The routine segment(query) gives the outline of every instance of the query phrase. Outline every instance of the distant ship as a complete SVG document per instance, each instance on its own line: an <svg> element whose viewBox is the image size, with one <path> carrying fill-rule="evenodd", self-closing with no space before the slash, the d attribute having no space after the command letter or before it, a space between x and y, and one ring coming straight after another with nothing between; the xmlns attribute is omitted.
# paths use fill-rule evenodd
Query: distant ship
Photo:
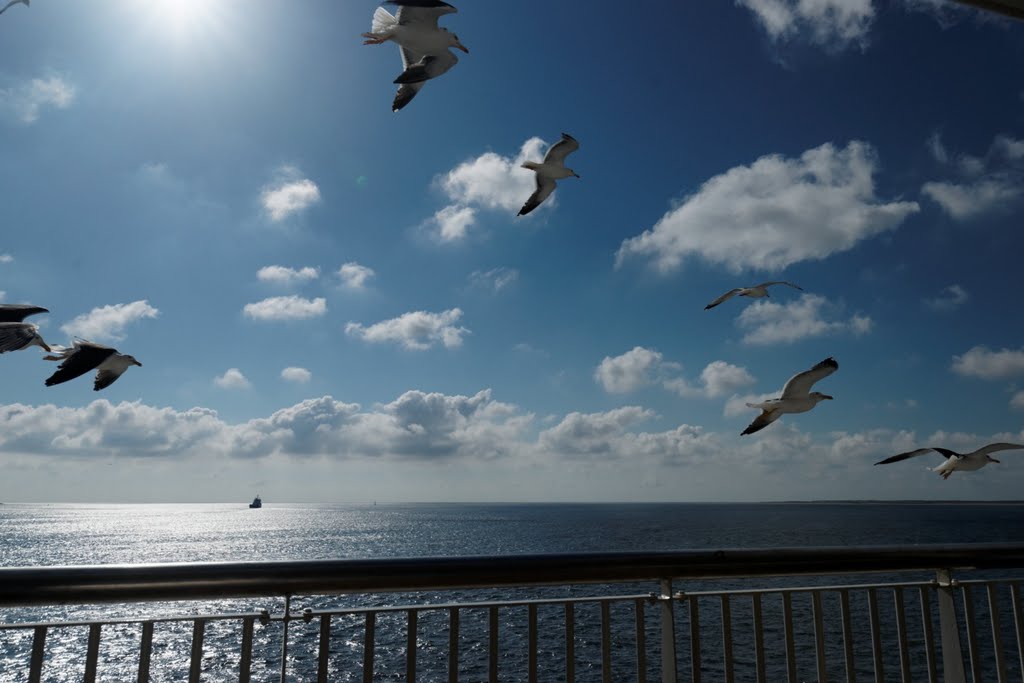
<svg viewBox="0 0 1024 683"><path fill-rule="evenodd" d="M249 508L262 508L262 501L258 493L257 495L249 505Z"/></svg>

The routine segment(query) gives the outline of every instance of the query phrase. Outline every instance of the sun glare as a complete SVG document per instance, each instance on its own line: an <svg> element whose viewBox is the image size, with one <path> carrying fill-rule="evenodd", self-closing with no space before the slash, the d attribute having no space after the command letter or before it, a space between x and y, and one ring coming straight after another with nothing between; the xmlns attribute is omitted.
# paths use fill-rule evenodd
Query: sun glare
<svg viewBox="0 0 1024 683"><path fill-rule="evenodd" d="M154 20L170 33L180 36L186 36L196 33L199 29L209 28L211 24L215 22L217 10L220 0L149 0Z"/></svg>

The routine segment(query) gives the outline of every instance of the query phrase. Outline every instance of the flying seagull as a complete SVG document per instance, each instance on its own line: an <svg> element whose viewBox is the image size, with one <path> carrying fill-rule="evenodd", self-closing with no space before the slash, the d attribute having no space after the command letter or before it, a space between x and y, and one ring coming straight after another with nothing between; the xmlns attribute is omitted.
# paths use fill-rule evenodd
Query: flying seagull
<svg viewBox="0 0 1024 683"><path fill-rule="evenodd" d="M801 287L786 281L769 281L751 287L735 288L727 292L705 306L705 310L710 309L737 295L754 298L761 298L770 297L767 289L769 286L782 284L792 287L798 290L803 291Z"/></svg>
<svg viewBox="0 0 1024 683"><path fill-rule="evenodd" d="M30 5L30 0L10 0L0 11L0 15L12 6L16 4L23 4L27 7L31 6Z"/></svg>
<svg viewBox="0 0 1024 683"><path fill-rule="evenodd" d="M392 105L393 112L399 111L413 99L427 80L438 77L452 68L459 61L449 48L459 49L468 54L469 50L461 43L456 35L438 26L438 20L442 15L458 12L455 7L439 0L388 0L387 4L399 5L396 14L392 15L382 7L378 7L373 16L371 32L363 33L364 45L372 44L379 45L391 40L399 45L404 70L394 81L399 87Z"/></svg>
<svg viewBox="0 0 1024 683"><path fill-rule="evenodd" d="M563 179L571 176L580 178L573 170L564 166L564 162L567 156L579 148L579 143L571 136L566 133L562 133L561 140L553 145L547 152L542 163L527 161L523 163L522 167L536 172L536 189L523 206L517 215L526 215L539 206L556 188L556 180Z"/></svg>
<svg viewBox="0 0 1024 683"><path fill-rule="evenodd" d="M65 382L78 377L94 369L98 371L95 379L94 390L98 391L107 387L115 381L132 365L140 366L143 365L130 355L119 353L116 349L84 340L75 340L71 348L61 347L54 349L54 355L44 356L44 360L63 361L56 372L44 381L46 386L51 386Z"/></svg>
<svg viewBox="0 0 1024 683"><path fill-rule="evenodd" d="M761 409L762 412L740 435L748 435L763 429L786 413L800 413L809 411L823 400L832 400L833 397L816 391L810 392L812 385L835 372L838 368L838 363L831 356L808 370L797 374L790 378L785 385L780 398L767 400L758 404L746 403L748 407Z"/></svg>
<svg viewBox="0 0 1024 683"><path fill-rule="evenodd" d="M24 318L40 313L49 312L44 308L30 305L12 304L0 304L0 353L21 350L37 344L47 352L51 350L38 332L38 327L33 324L23 322Z"/></svg>
<svg viewBox="0 0 1024 683"><path fill-rule="evenodd" d="M947 449L939 447L926 447L892 456L874 464L877 465L887 464L927 454L934 451L947 458L943 463L931 470L941 475L945 481L955 471L976 471L991 462L1000 464L1000 461L990 456L991 453L1005 450L1024 449L1024 445L1000 442L990 444L969 453L963 454Z"/></svg>

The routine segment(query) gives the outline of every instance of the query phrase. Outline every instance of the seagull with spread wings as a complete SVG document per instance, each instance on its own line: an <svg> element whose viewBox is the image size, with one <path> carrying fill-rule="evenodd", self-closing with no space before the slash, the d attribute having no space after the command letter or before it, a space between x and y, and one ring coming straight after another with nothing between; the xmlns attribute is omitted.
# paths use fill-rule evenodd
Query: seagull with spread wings
<svg viewBox="0 0 1024 683"><path fill-rule="evenodd" d="M426 82L447 72L459 61L449 48L455 48L468 54L469 50L462 44L454 33L438 26L438 20L442 15L458 12L455 7L439 0L388 0L388 4L399 6L395 16L379 6L374 13L371 32L363 33L364 44L380 45L390 40L399 45L404 71L393 81L400 86L393 102L393 111L397 112L408 104L416 95Z"/></svg>
<svg viewBox="0 0 1024 683"><path fill-rule="evenodd" d="M565 167L564 162L567 156L579 148L579 143L571 136L566 133L562 133L561 140L553 145L547 152L542 163L527 161L522 164L523 168L535 171L536 175L536 190L528 199L517 215L526 215L539 206L556 188L556 180L572 177L580 178L578 174L570 168Z"/></svg>
<svg viewBox="0 0 1024 683"><path fill-rule="evenodd" d="M874 464L877 465L888 464L928 454L934 451L947 458L944 462L931 470L941 475L945 481L954 471L975 471L990 463L1000 463L1000 460L991 457L991 453L1007 450L1024 449L1024 445L1001 442L986 445L972 452L964 454L940 447L926 447L892 456Z"/></svg>
<svg viewBox="0 0 1024 683"><path fill-rule="evenodd" d="M109 386L115 381L132 365L142 366L133 356L119 353L116 349L84 340L75 340L71 348L59 347L54 349L53 355L45 356L44 360L63 361L56 372L44 381L46 386L53 386L76 378L93 370L97 370L93 390L98 391Z"/></svg>
<svg viewBox="0 0 1024 683"><path fill-rule="evenodd" d="M757 403L746 403L748 407L761 409L762 413L740 434L747 435L761 430L787 413L802 413L810 410L823 400L833 400L832 396L809 390L816 382L834 373L838 368L838 363L831 356L808 370L795 375L788 380L783 389L781 397Z"/></svg>
<svg viewBox="0 0 1024 683"><path fill-rule="evenodd" d="M15 4L23 4L27 7L31 6L30 5L30 0L11 0L0 10L0 14L2 14Z"/></svg>
<svg viewBox="0 0 1024 683"><path fill-rule="evenodd" d="M44 308L30 305L14 304L0 304L0 353L20 350L28 348L34 345L39 346L47 352L51 350L39 333L36 325L23 322L26 317L49 311Z"/></svg>
<svg viewBox="0 0 1024 683"><path fill-rule="evenodd" d="M767 288L774 285L785 285L803 291L801 287L787 281L770 281L749 287L735 288L727 292L705 306L705 310L715 307L734 296L743 296L753 298L761 298L770 297Z"/></svg>

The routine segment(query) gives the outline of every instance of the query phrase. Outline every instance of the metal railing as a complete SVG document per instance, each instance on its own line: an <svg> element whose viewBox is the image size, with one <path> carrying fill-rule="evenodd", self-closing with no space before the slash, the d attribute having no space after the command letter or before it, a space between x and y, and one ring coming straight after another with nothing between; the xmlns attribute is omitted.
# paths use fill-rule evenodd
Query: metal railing
<svg viewBox="0 0 1024 683"><path fill-rule="evenodd" d="M887 680L887 673L908 681L1010 681L1024 680L1024 624L1020 581L1006 571L1024 568L1023 545L940 546L698 551L336 561L0 569L0 607L8 623L0 624L0 681L96 681L111 667L120 673L105 680L280 681L392 680L539 681L721 681ZM110 608L91 608L87 618L36 619L37 608L108 603L241 599L249 610L195 615L176 603L170 616L108 616ZM780 577L814 577L810 586L791 586ZM578 595L582 584L603 584L595 595ZM857 582L865 573L883 573L885 581ZM825 585L822 576L842 576L843 582ZM417 593L394 601L382 593ZM257 606L270 598L279 602L263 610ZM973 578L982 570L997 575ZM906 572L928 573L906 579Z"/></svg>

